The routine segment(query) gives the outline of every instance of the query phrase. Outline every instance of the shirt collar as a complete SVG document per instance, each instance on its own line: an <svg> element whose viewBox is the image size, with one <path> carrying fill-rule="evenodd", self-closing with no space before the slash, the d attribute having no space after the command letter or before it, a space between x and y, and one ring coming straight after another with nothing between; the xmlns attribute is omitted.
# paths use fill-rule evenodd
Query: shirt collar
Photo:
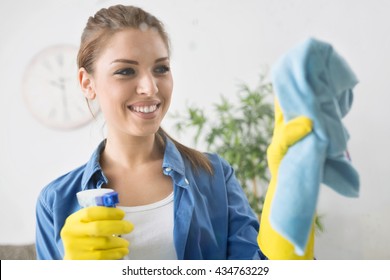
<svg viewBox="0 0 390 280"><path fill-rule="evenodd" d="M83 190L87 189L88 184L91 179L95 174L99 173L103 179L104 183L108 182L107 178L105 177L102 171L100 164L100 156L105 146L107 140L103 140L95 150L87 163L85 167L83 176L82 181L82 188ZM100 188L102 184L98 184Z"/></svg>
<svg viewBox="0 0 390 280"><path fill-rule="evenodd" d="M185 175L185 166L183 158L179 151L175 145L170 139L166 137L165 142L165 151L164 155L163 164L162 166L164 169L169 168L173 169L173 170L182 175Z"/></svg>
<svg viewBox="0 0 390 280"><path fill-rule="evenodd" d="M180 174L184 176L185 174L185 165L182 156L177 148L173 142L169 138L165 138L165 148L163 161L162 168L167 169L171 169ZM103 180L106 185L108 182L107 178L103 174L100 164L100 156L106 144L106 140L103 140L95 150L86 165L85 168L82 180L82 188L83 190L87 189L88 184L95 174L99 174ZM98 184L98 189L101 185L103 184Z"/></svg>

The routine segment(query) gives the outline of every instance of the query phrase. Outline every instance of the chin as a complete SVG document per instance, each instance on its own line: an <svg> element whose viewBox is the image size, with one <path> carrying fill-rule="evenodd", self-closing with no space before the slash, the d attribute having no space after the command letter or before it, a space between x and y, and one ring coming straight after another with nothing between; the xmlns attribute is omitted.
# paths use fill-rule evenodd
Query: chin
<svg viewBox="0 0 390 280"><path fill-rule="evenodd" d="M157 132L159 128L159 125L158 127L152 128L146 128L136 131L132 130L134 131L129 132L129 134L140 137L143 137L154 136Z"/></svg>

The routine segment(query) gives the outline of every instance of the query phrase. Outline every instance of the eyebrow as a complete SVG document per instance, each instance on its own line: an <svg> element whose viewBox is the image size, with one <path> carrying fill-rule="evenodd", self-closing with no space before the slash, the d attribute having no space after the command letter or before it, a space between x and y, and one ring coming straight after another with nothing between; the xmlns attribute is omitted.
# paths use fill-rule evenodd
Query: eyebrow
<svg viewBox="0 0 390 280"><path fill-rule="evenodd" d="M139 65L139 62L134 60L124 59L115 59L115 60L111 62L111 64L118 63L126 63L130 64ZM159 58L155 60L155 63L161 62L167 60L169 60L169 57L161 57L163 58Z"/></svg>

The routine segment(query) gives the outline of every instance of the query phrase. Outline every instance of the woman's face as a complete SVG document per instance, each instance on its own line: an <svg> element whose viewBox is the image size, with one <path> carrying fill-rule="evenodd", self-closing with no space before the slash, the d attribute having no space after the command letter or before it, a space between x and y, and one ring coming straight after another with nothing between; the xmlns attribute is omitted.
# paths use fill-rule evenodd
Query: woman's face
<svg viewBox="0 0 390 280"><path fill-rule="evenodd" d="M95 71L91 77L91 85L98 100L108 126L109 133L116 133L134 136L146 136L154 134L158 129L169 107L173 88L173 81L170 69L169 52L164 42L158 33L151 29L144 31L136 29L127 29L118 32L111 37L97 59L94 66Z"/></svg>

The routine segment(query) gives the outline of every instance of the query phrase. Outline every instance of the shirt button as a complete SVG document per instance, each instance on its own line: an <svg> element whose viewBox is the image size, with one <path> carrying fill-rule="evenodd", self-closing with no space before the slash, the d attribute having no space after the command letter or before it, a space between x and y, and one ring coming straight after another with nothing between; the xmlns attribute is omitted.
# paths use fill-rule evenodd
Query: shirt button
<svg viewBox="0 0 390 280"><path fill-rule="evenodd" d="M173 169L169 167L165 168L166 173L167 172L169 172Z"/></svg>
<svg viewBox="0 0 390 280"><path fill-rule="evenodd" d="M186 179L185 177L185 182L188 186L189 182L187 178Z"/></svg>

